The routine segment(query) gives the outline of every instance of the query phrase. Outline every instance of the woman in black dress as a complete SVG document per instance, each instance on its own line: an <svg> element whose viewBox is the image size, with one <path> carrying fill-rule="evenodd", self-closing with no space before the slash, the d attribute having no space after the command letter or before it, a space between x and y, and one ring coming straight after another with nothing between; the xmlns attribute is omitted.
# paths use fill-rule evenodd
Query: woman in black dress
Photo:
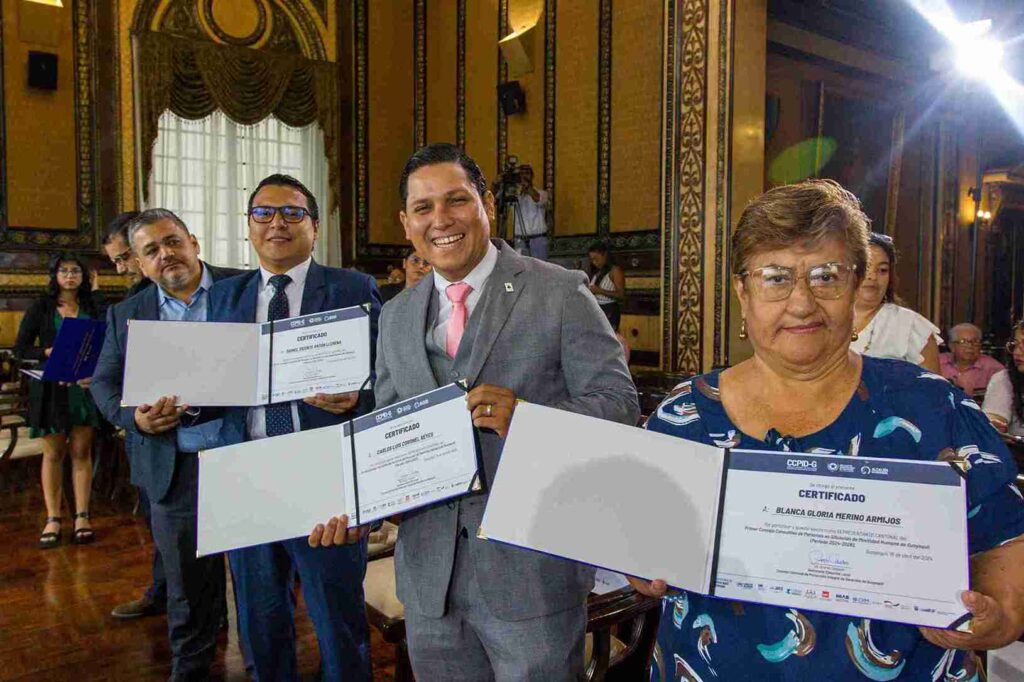
<svg viewBox="0 0 1024 682"><path fill-rule="evenodd" d="M32 380L30 385L28 422L33 436L43 440L43 455L41 477L47 515L46 525L38 543L43 549L56 547L60 543L63 464L64 454L70 451L75 504L73 543L86 545L95 539L89 519L89 506L93 472L91 450L95 428L100 424L98 412L87 390L88 380L83 380L78 386ZM86 264L76 255L61 253L51 263L47 293L33 303L22 320L17 337L15 352L20 359L37 359L43 369L63 319L70 317L99 319L101 312L92 292Z"/></svg>

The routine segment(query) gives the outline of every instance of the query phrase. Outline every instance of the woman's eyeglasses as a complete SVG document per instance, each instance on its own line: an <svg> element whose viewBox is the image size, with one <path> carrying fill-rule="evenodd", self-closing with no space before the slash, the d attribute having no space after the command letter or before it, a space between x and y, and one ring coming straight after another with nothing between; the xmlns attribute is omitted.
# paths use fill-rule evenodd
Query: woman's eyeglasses
<svg viewBox="0 0 1024 682"><path fill-rule="evenodd" d="M80 268L59 268L57 271L58 274L66 276L80 276L84 273Z"/></svg>
<svg viewBox="0 0 1024 682"><path fill-rule="evenodd" d="M1014 353L1015 349L1020 345L1019 342L1014 341L1010 341L1005 344L1005 348L1008 353Z"/></svg>
<svg viewBox="0 0 1024 682"><path fill-rule="evenodd" d="M957 339L959 340L952 341L950 345L970 346L981 347L981 340L973 339Z"/></svg>
<svg viewBox="0 0 1024 682"><path fill-rule="evenodd" d="M800 279L805 280L813 296L819 299L830 300L838 299L848 291L856 267L838 262L831 262L809 268L804 274L798 275L795 269L782 266L770 265L739 273L738 277L746 280L756 297L767 302L781 301L789 298Z"/></svg>
<svg viewBox="0 0 1024 682"><path fill-rule="evenodd" d="M250 218L255 222L260 223L270 223L273 219L275 214L279 212L286 223L299 223L310 213L306 208L295 206L286 205L277 207L273 206L255 206L250 209L249 214Z"/></svg>

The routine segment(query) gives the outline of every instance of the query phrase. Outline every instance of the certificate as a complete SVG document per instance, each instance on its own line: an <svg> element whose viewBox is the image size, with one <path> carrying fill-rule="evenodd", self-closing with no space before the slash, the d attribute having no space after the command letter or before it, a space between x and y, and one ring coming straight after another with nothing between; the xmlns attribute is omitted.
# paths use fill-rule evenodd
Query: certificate
<svg viewBox="0 0 1024 682"><path fill-rule="evenodd" d="M483 489L471 413L466 407L465 390L455 383L337 425L201 451L199 458L198 527L197 556L201 556L308 535L314 526L336 515L347 514L353 527Z"/></svg>
<svg viewBox="0 0 1024 682"><path fill-rule="evenodd" d="M714 585L710 592L714 596L945 628L958 628L968 617L958 595L969 586L964 478L953 468L944 463L734 450L730 452Z"/></svg>
<svg viewBox="0 0 1024 682"><path fill-rule="evenodd" d="M661 578L677 588L718 597L944 628L964 628L969 616L958 595L969 587L965 480L950 463L722 449L541 406L522 404L517 407L492 487L478 536L647 579Z"/></svg>
<svg viewBox="0 0 1024 682"><path fill-rule="evenodd" d="M106 321L74 318L65 318L62 322L53 344L50 355L43 370L20 370L25 374L35 379L44 381L75 382L81 379L91 377L94 372L103 343L106 327Z"/></svg>
<svg viewBox="0 0 1024 682"><path fill-rule="evenodd" d="M347 308L263 323L239 323L129 320L122 406L150 405L164 395L176 395L179 403L194 406L258 406L308 397L318 393L337 393L357 391L367 386L370 378L370 326L367 305Z"/></svg>

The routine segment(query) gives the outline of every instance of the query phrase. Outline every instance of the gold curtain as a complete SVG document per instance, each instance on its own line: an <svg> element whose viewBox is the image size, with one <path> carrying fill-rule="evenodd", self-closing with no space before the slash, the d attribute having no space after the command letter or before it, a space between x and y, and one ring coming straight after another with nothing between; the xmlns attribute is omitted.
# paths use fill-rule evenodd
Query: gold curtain
<svg viewBox="0 0 1024 682"><path fill-rule="evenodd" d="M331 211L337 206L339 182L338 140L340 133L340 102L337 98L337 70L333 63L312 61L297 55L274 53L183 39L153 32L136 33L139 125L143 188L145 194L152 167L152 152L157 136L159 118L166 109L188 120L202 119L219 109L238 124L251 125L273 115L287 125L300 128L316 121L321 127L328 161Z"/></svg>

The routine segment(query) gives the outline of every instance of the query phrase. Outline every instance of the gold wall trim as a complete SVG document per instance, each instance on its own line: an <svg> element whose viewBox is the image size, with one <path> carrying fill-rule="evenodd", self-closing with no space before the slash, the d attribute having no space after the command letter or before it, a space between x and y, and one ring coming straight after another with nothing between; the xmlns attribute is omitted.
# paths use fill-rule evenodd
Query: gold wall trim
<svg viewBox="0 0 1024 682"><path fill-rule="evenodd" d="M677 338L672 370L694 373L701 372L703 355L704 276L706 151L708 14L708 0L683 0L680 15L680 95L678 149L678 249L675 255L678 262L678 309L668 313L676 319Z"/></svg>
<svg viewBox="0 0 1024 682"><path fill-rule="evenodd" d="M550 225L554 224L557 199L555 192L555 162L556 76L556 35L557 0L544 0L545 18L544 50L545 58L543 159L544 163L544 187L549 196L548 220Z"/></svg>
<svg viewBox="0 0 1024 682"><path fill-rule="evenodd" d="M611 136L612 98L612 0L600 0L599 19L598 76L599 83L598 91L597 160L597 186L596 219L597 233L604 237L610 232Z"/></svg>
<svg viewBox="0 0 1024 682"><path fill-rule="evenodd" d="M414 114L414 147L418 149L427 143L427 59L426 55L427 31L426 24L427 0L414 0L414 7Z"/></svg>
<svg viewBox="0 0 1024 682"><path fill-rule="evenodd" d="M662 112L663 145L662 154L662 202L660 223L661 245L661 350L660 355L661 369L670 370L678 365L678 329L676 321L679 297L678 286L679 261L676 255L679 243L679 235L676 226L679 207L679 188L676 171L678 124L676 117L680 104L679 74L681 49L678 40L678 0L664 0L664 40Z"/></svg>
<svg viewBox="0 0 1024 682"><path fill-rule="evenodd" d="M465 148L466 130L466 11L466 0L457 0L456 37L457 46L456 67L456 145L461 148Z"/></svg>
<svg viewBox="0 0 1024 682"><path fill-rule="evenodd" d="M508 131L507 124L507 117L499 103L497 110L497 162L495 170L495 178L503 171L507 155L507 135ZM499 0L498 7L498 40L503 38L509 34L509 0ZM496 50L498 65L498 85L508 82L508 67L500 49Z"/></svg>
<svg viewBox="0 0 1024 682"><path fill-rule="evenodd" d="M73 231L64 229L21 228L7 224L6 198L10 190L7 184L4 120L4 104L0 100L0 244L7 248L34 250L61 248L76 249L97 249L101 240L102 226L97 218L94 198L95 186L95 163L94 152L95 126L93 92L93 66L95 58L95 45L90 27L94 25L94 10L92 0L73 0L73 31L75 62L72 66L74 70L76 143L78 160L77 173L77 229ZM0 7L0 26L4 21ZM4 84L0 74L0 93ZM0 45L0 58L3 53Z"/></svg>

